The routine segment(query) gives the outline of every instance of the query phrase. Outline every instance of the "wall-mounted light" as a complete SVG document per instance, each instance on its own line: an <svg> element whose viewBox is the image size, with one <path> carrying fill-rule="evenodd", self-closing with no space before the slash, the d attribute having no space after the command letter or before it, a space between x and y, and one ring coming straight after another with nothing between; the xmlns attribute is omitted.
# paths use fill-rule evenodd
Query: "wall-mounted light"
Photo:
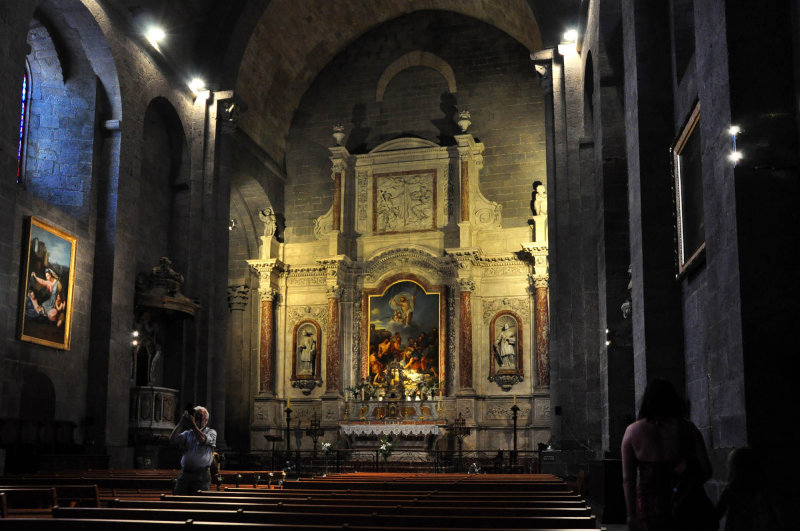
<svg viewBox="0 0 800 531"><path fill-rule="evenodd" d="M205 88L205 81L198 77L194 77L189 83L189 88L196 94L204 90Z"/></svg>
<svg viewBox="0 0 800 531"><path fill-rule="evenodd" d="M612 335L611 331L607 328L604 330L606 338L605 343L606 347L611 346L612 342Z"/></svg>
<svg viewBox="0 0 800 531"><path fill-rule="evenodd" d="M145 36L152 46L156 48L166 36L166 34L163 28L154 25L149 27L146 32Z"/></svg>
<svg viewBox="0 0 800 531"><path fill-rule="evenodd" d="M238 223L236 219L231 218L229 221L228 231L233 231L238 225Z"/></svg>
<svg viewBox="0 0 800 531"><path fill-rule="evenodd" d="M131 342L131 347L135 347L139 345L139 332L138 330L134 330L131 334L132 339Z"/></svg>
<svg viewBox="0 0 800 531"><path fill-rule="evenodd" d="M731 125L728 131L731 136L732 140L732 151L729 156L729 160L733 161L733 166L736 167L737 163L743 158L743 154L737 149L737 135L741 133L741 128L735 125Z"/></svg>
<svg viewBox="0 0 800 531"><path fill-rule="evenodd" d="M577 44L578 32L574 29L568 29L562 36L562 40L557 47L558 53L563 56L571 56L577 53Z"/></svg>

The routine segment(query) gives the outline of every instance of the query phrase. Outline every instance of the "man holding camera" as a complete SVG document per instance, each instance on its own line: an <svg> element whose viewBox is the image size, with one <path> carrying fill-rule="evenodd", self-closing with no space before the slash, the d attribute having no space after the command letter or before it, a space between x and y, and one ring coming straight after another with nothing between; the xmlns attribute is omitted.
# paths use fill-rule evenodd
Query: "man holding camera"
<svg viewBox="0 0 800 531"><path fill-rule="evenodd" d="M174 494L193 495L199 490L209 490L211 479L210 467L213 460L213 451L216 443L217 435L216 431L207 427L209 416L208 410L200 405L185 411L170 435L170 442L179 445L183 453L181 460L182 469L178 476Z"/></svg>

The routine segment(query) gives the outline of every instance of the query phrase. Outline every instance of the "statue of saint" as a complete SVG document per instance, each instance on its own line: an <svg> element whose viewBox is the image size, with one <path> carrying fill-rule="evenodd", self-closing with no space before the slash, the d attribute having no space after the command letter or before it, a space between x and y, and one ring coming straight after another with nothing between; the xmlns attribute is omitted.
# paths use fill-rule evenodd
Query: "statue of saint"
<svg viewBox="0 0 800 531"><path fill-rule="evenodd" d="M298 357L300 361L302 373L314 375L314 364L316 357L316 341L314 332L307 328L301 331L301 336L302 336L298 342Z"/></svg>
<svg viewBox="0 0 800 531"><path fill-rule="evenodd" d="M539 181L535 181L533 184L534 195L533 208L535 215L547 215L547 195L545 187L543 183Z"/></svg>
<svg viewBox="0 0 800 531"><path fill-rule="evenodd" d="M510 329L509 324L505 322L495 341L494 348L495 358L498 364L499 369L516 369L516 339L514 330Z"/></svg>
<svg viewBox="0 0 800 531"><path fill-rule="evenodd" d="M268 241L273 235L274 237L277 227L277 218L272 208L268 207L264 209L259 211L259 218L263 221L265 225L264 230L264 236Z"/></svg>

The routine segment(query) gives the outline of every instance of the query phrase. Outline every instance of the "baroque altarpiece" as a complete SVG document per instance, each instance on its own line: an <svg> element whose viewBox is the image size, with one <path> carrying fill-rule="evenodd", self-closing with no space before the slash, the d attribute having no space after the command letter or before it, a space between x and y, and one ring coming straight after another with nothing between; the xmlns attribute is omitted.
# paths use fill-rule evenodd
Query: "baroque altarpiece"
<svg viewBox="0 0 800 531"><path fill-rule="evenodd" d="M503 228L501 205L486 199L479 188L484 146L467 133L455 136L455 146L442 146L417 138L401 138L384 143L366 154L351 154L341 144L330 149L333 194L329 210L314 221L314 242L282 243L275 236L274 215L268 209L261 213L265 226L258 260L249 260L261 310L253 313L253 328L258 330L257 391L251 393L250 441L253 449L268 448L266 435L284 430L287 402L293 410L293 448L311 448L312 442L301 430L314 419L326 430L326 440L390 434L397 436L426 434L434 442L447 433L447 427L460 415L472 434L464 440L464 448L511 449L512 404L519 406L518 433L519 449L531 449L550 439L548 337L549 329L547 213L543 186L537 181L533 192L540 192L528 227Z"/></svg>

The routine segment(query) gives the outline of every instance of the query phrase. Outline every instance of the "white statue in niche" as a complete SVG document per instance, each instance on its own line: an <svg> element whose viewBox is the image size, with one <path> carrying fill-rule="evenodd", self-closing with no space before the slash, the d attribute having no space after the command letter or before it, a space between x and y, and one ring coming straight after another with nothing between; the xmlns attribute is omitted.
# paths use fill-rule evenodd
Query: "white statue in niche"
<svg viewBox="0 0 800 531"><path fill-rule="evenodd" d="M297 352L299 361L299 374L314 376L314 365L317 353L317 342L315 336L315 332L312 327L308 326L301 329L298 340Z"/></svg>
<svg viewBox="0 0 800 531"><path fill-rule="evenodd" d="M494 347L495 358L498 364L498 370L512 370L516 368L516 325L512 328L509 324L509 322L505 322L496 337Z"/></svg>

